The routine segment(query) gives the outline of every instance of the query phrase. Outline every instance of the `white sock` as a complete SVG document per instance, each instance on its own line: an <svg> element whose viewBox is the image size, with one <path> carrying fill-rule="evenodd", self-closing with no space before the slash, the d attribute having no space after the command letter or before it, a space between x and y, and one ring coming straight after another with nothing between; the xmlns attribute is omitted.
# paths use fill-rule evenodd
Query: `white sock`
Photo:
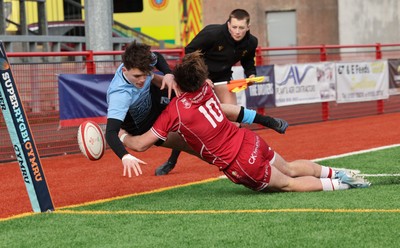
<svg viewBox="0 0 400 248"><path fill-rule="evenodd" d="M321 178L320 180L322 184L323 190L323 191L327 191L342 190L349 189L350 187L350 185L346 184L340 182L339 179Z"/></svg>
<svg viewBox="0 0 400 248"><path fill-rule="evenodd" d="M335 172L332 168L324 166L321 166L321 173L320 178L334 178L335 176Z"/></svg>

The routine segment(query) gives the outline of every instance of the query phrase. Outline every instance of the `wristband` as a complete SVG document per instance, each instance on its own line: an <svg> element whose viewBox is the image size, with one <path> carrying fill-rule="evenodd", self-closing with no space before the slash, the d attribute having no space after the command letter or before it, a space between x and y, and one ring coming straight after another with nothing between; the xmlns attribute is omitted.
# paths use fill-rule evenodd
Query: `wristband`
<svg viewBox="0 0 400 248"><path fill-rule="evenodd" d="M124 141L125 137L129 134L123 133L125 134L122 134L119 138L122 143L124 143Z"/></svg>

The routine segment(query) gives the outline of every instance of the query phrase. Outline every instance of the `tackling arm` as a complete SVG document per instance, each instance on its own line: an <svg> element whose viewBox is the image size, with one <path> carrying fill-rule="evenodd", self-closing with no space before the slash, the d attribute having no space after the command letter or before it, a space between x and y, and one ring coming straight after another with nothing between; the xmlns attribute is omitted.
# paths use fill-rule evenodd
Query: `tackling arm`
<svg viewBox="0 0 400 248"><path fill-rule="evenodd" d="M168 74L172 72L167 62L163 56L163 55L158 52L153 52L157 57L157 63L155 65L156 68L164 74Z"/></svg>
<svg viewBox="0 0 400 248"><path fill-rule="evenodd" d="M240 106L236 105L229 104L225 104L221 103L221 108L224 113L229 120L233 122L236 122L238 118L241 108Z"/></svg>
<svg viewBox="0 0 400 248"><path fill-rule="evenodd" d="M153 74L153 78L151 82L151 83L160 88L161 88L163 79L166 76L164 76L157 74Z"/></svg>
<svg viewBox="0 0 400 248"><path fill-rule="evenodd" d="M158 85L157 83L158 88L159 86L162 91L166 86L168 90L168 98L172 99L171 98L172 94L172 89L175 93L175 95L180 96L181 92L174 79L174 77L170 68L167 62L163 56L163 55L157 52L153 52L157 57L157 62L155 65L156 68L164 74L164 78L163 76L161 83Z"/></svg>
<svg viewBox="0 0 400 248"><path fill-rule="evenodd" d="M124 145L129 148L135 151L139 152L143 152L145 151L157 142L160 139L150 130L147 131L147 132L141 135L139 135L133 136L126 133L120 133L120 138Z"/></svg>

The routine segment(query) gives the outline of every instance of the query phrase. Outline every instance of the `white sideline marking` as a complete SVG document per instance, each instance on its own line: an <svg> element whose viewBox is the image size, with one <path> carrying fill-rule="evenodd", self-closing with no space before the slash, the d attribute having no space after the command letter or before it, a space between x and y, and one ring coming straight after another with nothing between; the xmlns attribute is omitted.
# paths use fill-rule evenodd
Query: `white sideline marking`
<svg viewBox="0 0 400 248"><path fill-rule="evenodd" d="M369 152L381 150L389 148L399 147L400 145L400 144L394 144L392 145L384 146L380 147L363 150L358 151L354 152L352 152L336 155L331 156L322 158L313 159L312 161L317 162L323 160L339 158L360 154L367 153Z"/></svg>
<svg viewBox="0 0 400 248"><path fill-rule="evenodd" d="M394 145L389 145L380 147L362 150L354 152L352 152L336 155L331 156L322 158L312 159L312 161L316 162L329 159L333 159L360 154L376 151L382 150L390 148L399 147L400 145L400 144L392 144ZM373 177L389 177L391 176L396 177L400 176L400 174L359 174L360 176ZM224 175L222 175L218 178L224 179L228 178ZM346 169L344 168L335 168L338 169Z"/></svg>
<svg viewBox="0 0 400 248"><path fill-rule="evenodd" d="M380 147L363 150L336 155L330 156L329 157L313 159L312 161L316 162L329 159L333 159L360 154L362 154L370 152L382 150L390 148L399 147L400 145L400 144L392 144L394 145L389 145ZM400 174L359 174L359 176L372 177L396 177L400 176Z"/></svg>
<svg viewBox="0 0 400 248"><path fill-rule="evenodd" d="M370 177L400 177L400 174L358 174L359 176ZM226 175L222 175L217 178L223 179L227 179Z"/></svg>
<svg viewBox="0 0 400 248"><path fill-rule="evenodd" d="M358 174L359 176L372 177L400 177L400 174Z"/></svg>

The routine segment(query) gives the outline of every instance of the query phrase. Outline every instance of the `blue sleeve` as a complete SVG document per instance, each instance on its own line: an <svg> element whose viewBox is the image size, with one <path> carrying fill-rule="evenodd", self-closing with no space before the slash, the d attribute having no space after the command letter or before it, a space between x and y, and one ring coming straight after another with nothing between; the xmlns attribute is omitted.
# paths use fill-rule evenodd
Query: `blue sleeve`
<svg viewBox="0 0 400 248"><path fill-rule="evenodd" d="M129 109L131 96L130 96L128 92L120 92L116 91L111 93L107 96L108 104L107 118L111 118L123 121Z"/></svg>

